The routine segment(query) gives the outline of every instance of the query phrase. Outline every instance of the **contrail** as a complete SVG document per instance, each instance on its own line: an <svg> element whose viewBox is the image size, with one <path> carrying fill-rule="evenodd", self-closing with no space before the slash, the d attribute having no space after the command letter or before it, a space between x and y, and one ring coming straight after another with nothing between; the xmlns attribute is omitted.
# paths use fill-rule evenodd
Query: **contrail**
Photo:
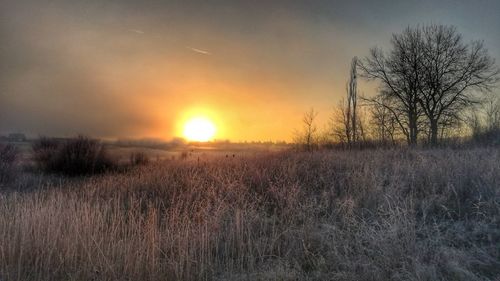
<svg viewBox="0 0 500 281"><path fill-rule="evenodd" d="M140 34L144 34L145 32L141 30L137 29L129 29L128 31Z"/></svg>
<svg viewBox="0 0 500 281"><path fill-rule="evenodd" d="M186 47L186 48L197 53L205 55L211 55L211 53L207 51L191 47L187 46Z"/></svg>

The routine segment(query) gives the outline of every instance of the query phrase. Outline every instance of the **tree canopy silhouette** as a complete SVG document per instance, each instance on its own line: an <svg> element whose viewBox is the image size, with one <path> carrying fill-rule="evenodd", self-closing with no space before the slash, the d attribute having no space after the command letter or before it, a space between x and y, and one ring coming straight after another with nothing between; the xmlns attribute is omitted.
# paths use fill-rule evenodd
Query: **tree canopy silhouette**
<svg viewBox="0 0 500 281"><path fill-rule="evenodd" d="M428 127L431 144L437 144L440 126L444 126L449 123L450 119L457 118L463 109L477 101L477 94L490 91L495 86L499 79L499 70L495 64L495 60L490 57L482 41L473 41L469 43L465 43L462 36L454 26L438 25L407 27L402 33L393 35L391 42L391 49L388 53L378 48L372 48L368 57L358 64L364 77L379 81L381 85L380 95L392 101L388 109L393 115L411 145L417 143L418 135L423 125Z"/></svg>

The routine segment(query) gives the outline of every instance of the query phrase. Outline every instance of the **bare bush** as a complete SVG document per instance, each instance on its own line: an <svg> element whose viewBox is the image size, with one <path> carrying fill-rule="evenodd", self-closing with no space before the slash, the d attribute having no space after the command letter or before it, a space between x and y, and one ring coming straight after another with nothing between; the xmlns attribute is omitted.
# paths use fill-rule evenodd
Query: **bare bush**
<svg viewBox="0 0 500 281"><path fill-rule="evenodd" d="M33 143L34 159L38 167L45 172L58 173L71 176L88 175L104 172L114 167L112 159L107 155L105 147L99 141L83 136L79 136L75 138L63 140L58 140L46 138L41 138Z"/></svg>
<svg viewBox="0 0 500 281"><path fill-rule="evenodd" d="M5 144L0 143L0 184L9 182L11 180L15 177L16 170L15 163L18 157L18 151L15 146L11 145Z"/></svg>
<svg viewBox="0 0 500 281"><path fill-rule="evenodd" d="M41 136L37 139L33 141L32 145L33 155L33 159L39 169L45 171L52 171L56 170L56 159L62 142L55 139Z"/></svg>

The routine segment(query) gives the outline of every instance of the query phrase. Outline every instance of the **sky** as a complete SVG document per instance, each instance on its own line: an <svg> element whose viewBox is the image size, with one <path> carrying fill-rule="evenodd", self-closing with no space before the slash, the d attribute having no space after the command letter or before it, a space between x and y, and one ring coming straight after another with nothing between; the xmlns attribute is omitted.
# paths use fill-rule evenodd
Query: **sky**
<svg viewBox="0 0 500 281"><path fill-rule="evenodd" d="M322 125L343 96L352 57L366 57L370 48L377 46L387 49L392 35L410 25L425 24L454 24L467 40L483 40L493 58L500 60L500 1L496 0L346 1L273 1L269 0L181 1L81 0L77 1L41 0L0 0L0 133L21 132L31 135L68 136L80 134L106 138L152 138L169 139L181 135L183 124L192 117L203 116L212 120L217 128L216 139L229 139L233 141L291 141L304 112L313 107L319 112L319 121ZM360 92L368 96L376 92L377 84L360 81Z"/></svg>

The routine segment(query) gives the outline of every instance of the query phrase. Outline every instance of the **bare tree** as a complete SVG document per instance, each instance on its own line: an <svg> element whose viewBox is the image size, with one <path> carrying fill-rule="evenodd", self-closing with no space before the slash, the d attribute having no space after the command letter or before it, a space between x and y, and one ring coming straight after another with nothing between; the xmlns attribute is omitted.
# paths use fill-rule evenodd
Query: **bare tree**
<svg viewBox="0 0 500 281"><path fill-rule="evenodd" d="M464 108L476 102L474 92L483 93L492 89L499 80L499 69L495 66L495 62L489 55L482 42L474 41L468 45L464 43L461 35L457 32L455 27L439 25L430 25L422 27L408 27L400 34L393 35L392 42L392 49L387 55L379 49L372 49L370 55L359 65L365 77L369 79L375 79L381 82L382 94L395 101L395 107L388 108L395 113L402 112L406 115L404 119L399 119L398 114L394 114L407 137L410 144L416 144L419 132L423 130L419 127L423 124L428 126L424 131L428 133L430 143L437 144L440 128L449 127L457 122L456 118ZM423 113L428 121L422 124L419 119Z"/></svg>
<svg viewBox="0 0 500 281"><path fill-rule="evenodd" d="M306 151L312 151L316 147L317 141L317 127L315 123L315 120L318 114L312 107L310 110L304 113L302 121L303 123L303 130L296 133L296 142L302 145Z"/></svg>
<svg viewBox="0 0 500 281"><path fill-rule="evenodd" d="M464 119L460 116L464 111L450 111L442 116L439 122L439 129L438 133L440 140L449 137L456 136L460 135L460 129ZM432 132L430 124L427 126L429 133L428 139L428 143L432 143Z"/></svg>
<svg viewBox="0 0 500 281"><path fill-rule="evenodd" d="M492 89L498 81L499 70L495 65L495 61L490 57L482 42L474 41L468 45L464 43L462 37L453 26L435 25L431 25L421 28L417 27L410 29L412 33L421 32L424 36L420 37L422 49L419 62L421 66L417 68L418 74L422 79L422 83L419 87L419 103L428 120L430 128L430 141L433 145L438 143L439 126L445 126L461 111L466 107L478 101L473 94L473 90L484 93Z"/></svg>
<svg viewBox="0 0 500 281"><path fill-rule="evenodd" d="M469 128L473 138L486 134L499 134L495 132L500 132L500 96L493 93L490 93L482 99L480 104L476 104L468 109L463 115L461 119L465 125Z"/></svg>
<svg viewBox="0 0 500 281"><path fill-rule="evenodd" d="M356 140L357 142L361 141L366 142L367 140L368 135L366 130L365 129L367 124L365 123L366 117L366 111L363 107L359 107L357 110L356 119L356 129L357 133L356 134Z"/></svg>
<svg viewBox="0 0 500 281"><path fill-rule="evenodd" d="M353 146L357 142L362 141L366 141L367 137L366 127L365 120L365 112L362 107L360 107L358 103L356 106L356 116L354 121L352 117L353 107L349 107L349 103L342 99L334 109L333 113L330 118L329 123L329 131L333 137L335 141L345 144L348 146ZM352 132L356 129L356 133ZM355 125L352 123L355 122Z"/></svg>
<svg viewBox="0 0 500 281"><path fill-rule="evenodd" d="M463 121L466 126L470 131L473 137L481 132L482 128L482 124L479 112L476 108L472 108L472 107L464 113Z"/></svg>
<svg viewBox="0 0 500 281"><path fill-rule="evenodd" d="M370 80L378 80L381 84L381 94L387 99L392 100L386 108L391 112L407 138L408 143L411 145L417 144L419 128L419 120L421 113L419 107L419 95L422 82L420 61L423 55L422 36L422 32L418 29L413 29L408 27L400 34L394 34L391 41L392 50L387 54L377 47L370 50L370 55L357 65L362 70L363 76Z"/></svg>
<svg viewBox="0 0 500 281"><path fill-rule="evenodd" d="M422 119L422 112L417 108L415 112L409 110L400 100L387 92L383 91L374 97L368 98L362 98L364 102L372 110L372 119L374 118L373 113L378 111L378 113L382 111L389 116L384 117L386 121L388 120L392 130L393 125L394 127L393 131L394 133L394 143L397 135L403 135L406 139L407 143L415 146L417 139L412 139L417 137L416 133L426 131L426 125ZM374 121L372 120L372 126Z"/></svg>
<svg viewBox="0 0 500 281"><path fill-rule="evenodd" d="M395 144L396 133L398 126L396 119L394 115L388 108L393 106L389 104L391 100L383 96L378 96L373 99L377 102L373 102L370 106L370 123L373 131L373 135L382 143L388 143L390 140L390 143Z"/></svg>
<svg viewBox="0 0 500 281"><path fill-rule="evenodd" d="M348 106L346 101L343 98L334 109L333 113L329 121L332 135L336 141L345 144L350 144L352 140L351 123L350 115L348 112Z"/></svg>
<svg viewBox="0 0 500 281"><path fill-rule="evenodd" d="M351 62L350 77L347 86L347 106L345 114L345 123L347 138L349 144L354 143L358 141L358 136L357 127L358 123L357 118L357 63L357 57L354 57Z"/></svg>
<svg viewBox="0 0 500 281"><path fill-rule="evenodd" d="M349 146L358 141L360 136L364 133L359 118L357 94L357 57L354 57L351 62L350 75L346 87L347 100L341 100L338 105L337 109L331 119L333 133L337 138L339 140L348 144ZM337 125L341 123L341 126Z"/></svg>
<svg viewBox="0 0 500 281"><path fill-rule="evenodd" d="M488 130L500 129L500 96L491 94L487 96L486 97L483 102L483 107L484 109L486 126Z"/></svg>

